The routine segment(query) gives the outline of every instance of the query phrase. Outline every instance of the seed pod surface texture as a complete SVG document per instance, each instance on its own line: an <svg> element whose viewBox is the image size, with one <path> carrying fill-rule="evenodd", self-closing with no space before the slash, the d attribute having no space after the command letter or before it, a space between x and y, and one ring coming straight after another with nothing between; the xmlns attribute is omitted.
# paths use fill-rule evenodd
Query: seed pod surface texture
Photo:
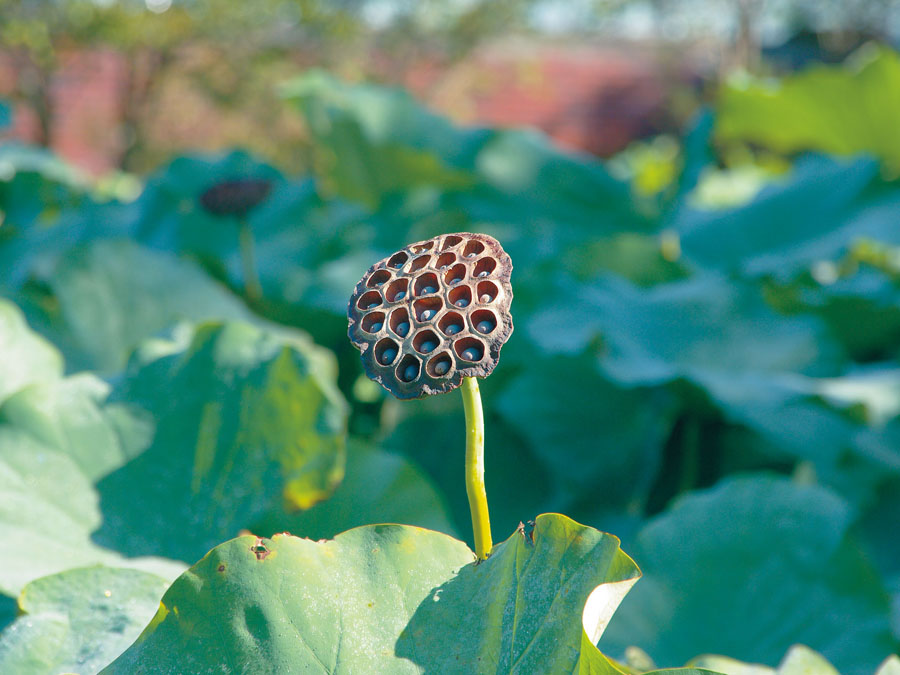
<svg viewBox="0 0 900 675"><path fill-rule="evenodd" d="M447 392L459 386L464 376L486 377L498 363L500 350L514 329L510 309L513 294L510 282L512 262L497 240L485 234L454 233L412 244L373 265L356 286L348 307L350 341L361 351L365 372L398 398L407 399Z"/></svg>

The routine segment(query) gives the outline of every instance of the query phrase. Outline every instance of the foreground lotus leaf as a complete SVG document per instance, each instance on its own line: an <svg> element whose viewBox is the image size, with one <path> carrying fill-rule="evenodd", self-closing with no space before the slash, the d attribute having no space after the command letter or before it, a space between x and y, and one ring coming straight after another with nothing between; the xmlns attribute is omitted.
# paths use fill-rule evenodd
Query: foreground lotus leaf
<svg viewBox="0 0 900 675"><path fill-rule="evenodd" d="M539 515L533 530L523 527L498 546L487 561L474 565L474 555L463 543L433 531L401 525L373 525L350 530L329 541L317 542L279 534L269 540L245 535L220 545L176 581L163 598L158 614L131 648L106 669L106 673L252 672L257 673L316 672L340 673L607 672L619 672L593 647L622 597L640 576L636 564L619 548L618 538L575 523L563 515Z"/></svg>

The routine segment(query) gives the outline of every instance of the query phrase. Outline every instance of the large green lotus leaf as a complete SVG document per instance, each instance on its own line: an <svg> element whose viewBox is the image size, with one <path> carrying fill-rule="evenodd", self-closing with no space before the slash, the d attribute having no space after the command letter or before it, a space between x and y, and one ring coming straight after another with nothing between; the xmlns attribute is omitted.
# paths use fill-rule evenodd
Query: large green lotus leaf
<svg viewBox="0 0 900 675"><path fill-rule="evenodd" d="M202 324L186 348L174 345L172 354L159 345L141 354L110 399L114 402L133 405L152 417L156 431L149 449L98 483L105 521L95 537L110 547L132 554L157 554L190 561L201 557L212 545L248 526L283 499L294 508L305 508L328 496L343 475L346 414L345 404L335 386L334 358L298 332L264 330L247 323Z"/></svg>
<svg viewBox="0 0 900 675"><path fill-rule="evenodd" d="M371 84L346 83L333 77L322 71L311 71L283 86L283 93L286 98L303 107L307 106L324 117L313 121L322 128L326 125L329 118L351 118L366 140L373 143L396 143L413 148L425 148L443 157L451 166L464 167L472 164L484 141L493 134L490 129L459 129L446 119L427 110L402 89Z"/></svg>
<svg viewBox="0 0 900 675"><path fill-rule="evenodd" d="M850 412L854 409L866 412L875 423L896 412L896 395L874 378L842 367L839 349L817 317L779 315L767 305L759 289L718 276L700 276L687 281L641 290L612 278L581 286L561 285L559 291L569 303L539 311L527 327L533 340L549 351L575 355L586 352L597 353L602 369L623 386L648 386L686 379L710 395L727 421L749 427L760 435L766 453L813 461L829 484L852 488L842 476L842 463L849 452L865 459L875 472L896 472L896 461L873 455L858 445L858 436L867 430Z"/></svg>
<svg viewBox="0 0 900 675"><path fill-rule="evenodd" d="M0 553L0 587L3 591L16 593L28 580L75 565L91 563L97 559L99 548L90 544L89 534L100 522L96 493L72 459L47 447L20 431L0 425L0 482L3 498L0 502L0 533L10 542L26 542L41 554L24 556L18 546L5 546Z"/></svg>
<svg viewBox="0 0 900 675"><path fill-rule="evenodd" d="M78 364L102 371L115 372L124 367L131 352L143 340L180 321L250 319L251 313L239 300L205 274L195 263L175 258L169 254L150 250L126 240L101 240L69 251L46 281L58 302L62 325L59 330L72 340L84 357Z"/></svg>
<svg viewBox="0 0 900 675"><path fill-rule="evenodd" d="M0 422L28 433L45 444L70 457L90 480L95 481L122 465L145 449L153 432L152 421L120 405L104 403L110 392L110 385L87 372L64 379L31 385L19 391L0 405Z"/></svg>
<svg viewBox="0 0 900 675"><path fill-rule="evenodd" d="M900 455L883 428L885 421L898 414L897 370L881 367L877 369L851 369L839 377L819 378L790 374L762 377L752 374L718 375L719 382L713 389L718 392L732 392L729 396L720 399L722 417L730 423L749 428L753 432L752 445L755 452L776 459L788 458L812 463L821 482L830 486L854 503L869 501L880 482L900 471Z"/></svg>
<svg viewBox="0 0 900 675"><path fill-rule="evenodd" d="M481 179L501 196L510 200L500 202L514 214L533 212L526 219L531 222L542 221L551 237L554 227L547 227L551 221L555 226L577 226L582 237L594 237L635 229L652 229L653 222L639 213L627 184L612 177L602 163L589 156L566 152L558 148L543 134L530 130L498 131L477 155L476 163ZM508 218L501 218L500 222L511 222Z"/></svg>
<svg viewBox="0 0 900 675"><path fill-rule="evenodd" d="M686 496L640 531L635 544L635 558L644 569L645 579L623 603L603 642L615 653L633 643L644 648L655 661L683 662L696 653L717 653L773 666L793 643L804 643L815 649L847 675L870 673L895 646L890 627L888 598L881 581L847 533L854 516L846 502L828 490L817 486L801 486L779 478L747 477L727 481L712 489Z"/></svg>
<svg viewBox="0 0 900 675"><path fill-rule="evenodd" d="M470 153L490 132L483 131L460 133L445 120L422 109L407 93L400 90L367 85L347 85L320 71L314 71L287 84L284 89L285 96L296 103L304 115L316 147L316 168L328 189L345 198L363 203L372 208L377 207L385 195L398 190L429 186L445 189L462 189L472 185L474 178L466 164L471 165Z"/></svg>
<svg viewBox="0 0 900 675"><path fill-rule="evenodd" d="M605 661L589 640L583 648L583 635L598 640L617 605L640 574L636 566L620 549L616 538L577 524L562 515L540 515L532 532L521 530L496 547L488 561L473 565L474 556L465 545L445 535L408 526L378 525L358 528L319 543L284 535L262 540L247 535L218 546L176 582L165 595L159 612L135 644L107 669L106 673L241 672L389 672L393 673L550 672L617 672L589 667Z"/></svg>
<svg viewBox="0 0 900 675"><path fill-rule="evenodd" d="M314 540L333 537L343 531L359 526L377 523L401 523L435 530L451 535L455 534L444 499L422 470L404 457L373 448L358 440L351 440L348 444L346 469L344 479L329 498L303 511L280 511L269 513L263 521L254 524L253 531L271 534L284 531Z"/></svg>
<svg viewBox="0 0 900 675"><path fill-rule="evenodd" d="M780 373L833 371L838 353L825 334L823 326L813 317L782 317L768 307L758 288L716 275L705 275L644 290L610 277L591 284L561 283L555 294L567 300L537 312L526 329L535 342L550 353L578 354L591 346L599 350L603 368L616 380L629 385L649 385L667 382L682 377L693 381L727 400L741 393L727 383L737 374L760 376Z"/></svg>
<svg viewBox="0 0 900 675"><path fill-rule="evenodd" d="M835 259L846 252L858 238L868 237L891 242L900 240L893 223L900 195L895 185L880 181L878 164L870 159L844 160L816 155L800 158L788 176L765 188L752 201L732 209L703 210L692 206L689 201L681 203L667 225L679 234L682 251L688 260L705 268L739 272L755 276L766 274L789 279L818 261Z"/></svg>
<svg viewBox="0 0 900 675"><path fill-rule="evenodd" d="M670 400L660 391L621 388L600 375L592 358L560 356L541 360L514 378L503 390L497 402L497 409L511 427L521 429L533 451L550 471L559 489L568 494L581 496L602 494L604 506L623 506L643 502L660 466L662 447L672 428L674 411Z"/></svg>
<svg viewBox="0 0 900 675"><path fill-rule="evenodd" d="M158 609L160 599L170 584L169 580L138 570L96 566L71 570L34 580L26 585L19 598L20 617L0 634L0 672L22 675L47 675L70 672L86 675L97 672L129 646Z"/></svg>
<svg viewBox="0 0 900 675"><path fill-rule="evenodd" d="M0 292L11 293L20 290L36 270L50 268L63 252L78 242L102 236L122 236L128 232L122 219L123 205L113 202L98 204L87 192L92 186L83 174L45 149L21 144L0 142L0 288Z"/></svg>
<svg viewBox="0 0 900 675"><path fill-rule="evenodd" d="M896 133L896 120L900 112L900 55L888 48L869 45L852 55L843 66L817 65L778 81L749 79L745 76L734 78L724 86L719 96L716 135L720 141L745 141L786 153L812 149L838 154L872 153L895 171L900 170L900 139Z"/></svg>
<svg viewBox="0 0 900 675"><path fill-rule="evenodd" d="M184 565L169 561L148 559L125 561L112 550L103 549L91 541L90 534L101 522L96 491L71 458L43 444L21 431L5 425L0 425L0 518L0 534L7 542L20 542L0 548L0 592L16 595L26 583L38 577L59 572L72 567L102 562L108 564L142 568L171 579L182 571Z"/></svg>
<svg viewBox="0 0 900 675"><path fill-rule="evenodd" d="M61 354L49 343L29 328L21 311L11 302L0 299L0 375L0 402L17 390L31 383L61 378L63 370L63 362Z"/></svg>

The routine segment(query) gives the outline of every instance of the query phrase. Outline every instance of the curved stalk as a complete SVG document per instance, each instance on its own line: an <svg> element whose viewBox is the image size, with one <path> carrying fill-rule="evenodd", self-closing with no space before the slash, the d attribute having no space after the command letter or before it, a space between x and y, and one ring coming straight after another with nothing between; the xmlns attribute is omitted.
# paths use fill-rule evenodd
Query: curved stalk
<svg viewBox="0 0 900 675"><path fill-rule="evenodd" d="M486 559L490 553L492 546L488 507L484 479L484 420L478 381L473 377L464 377L461 386L466 422L466 448L465 473L466 487L471 513L476 555L479 561Z"/></svg>
<svg viewBox="0 0 900 675"><path fill-rule="evenodd" d="M262 296L262 291L256 266L253 233L248 221L245 217L240 217L238 222L239 228L239 240L244 282L244 290L248 300L252 302L260 300Z"/></svg>

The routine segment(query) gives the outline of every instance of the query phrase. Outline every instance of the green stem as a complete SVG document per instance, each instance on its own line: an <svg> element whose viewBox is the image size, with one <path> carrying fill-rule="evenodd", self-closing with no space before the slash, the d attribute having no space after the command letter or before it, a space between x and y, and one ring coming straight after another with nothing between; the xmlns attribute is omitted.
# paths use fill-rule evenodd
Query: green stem
<svg viewBox="0 0 900 675"><path fill-rule="evenodd" d="M464 377L461 385L466 423L466 467L465 476L467 493L471 512L476 555L479 560L485 560L490 553L492 546L488 507L484 479L484 420L478 381L473 377Z"/></svg>
<svg viewBox="0 0 900 675"><path fill-rule="evenodd" d="M239 217L239 231L240 249L243 272L245 294L250 301L259 301L262 297L262 291L256 266L253 233L249 224L245 217Z"/></svg>

